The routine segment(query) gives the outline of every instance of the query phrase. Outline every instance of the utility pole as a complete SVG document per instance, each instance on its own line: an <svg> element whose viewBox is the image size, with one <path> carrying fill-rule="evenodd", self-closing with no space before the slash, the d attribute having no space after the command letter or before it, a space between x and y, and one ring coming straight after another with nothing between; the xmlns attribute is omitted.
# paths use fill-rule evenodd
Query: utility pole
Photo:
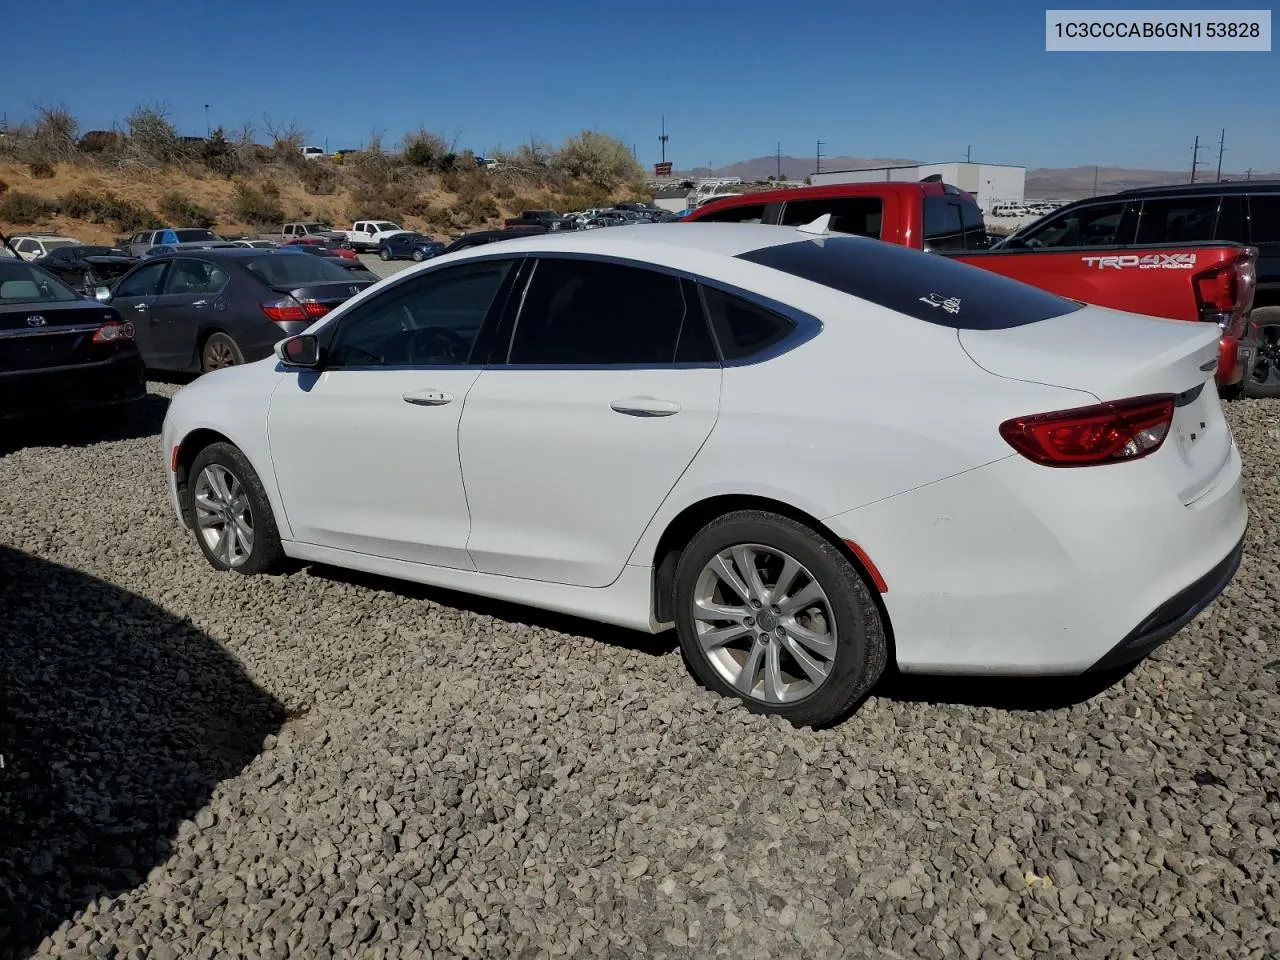
<svg viewBox="0 0 1280 960"><path fill-rule="evenodd" d="M1092 196L1097 196L1098 176L1098 167L1099 166L1095 165L1095 169L1093 185L1093 189Z"/></svg>
<svg viewBox="0 0 1280 960"><path fill-rule="evenodd" d="M782 181L781 172L781 163L780 142L777 142L776 151L776 181Z"/></svg>
<svg viewBox="0 0 1280 960"><path fill-rule="evenodd" d="M209 118L209 113L210 105L205 103L204 108L206 123L206 138L211 137L211 130Z"/></svg>
<svg viewBox="0 0 1280 960"><path fill-rule="evenodd" d="M665 150L666 144L669 138L665 133L665 116L663 116L661 123L661 132L659 138L661 149L661 160L665 165Z"/></svg>
<svg viewBox="0 0 1280 960"><path fill-rule="evenodd" d="M1251 178L1251 169L1253 168L1249 168L1246 172L1246 180L1250 180Z"/></svg>
<svg viewBox="0 0 1280 960"><path fill-rule="evenodd" d="M817 141L816 156L816 167L815 172L821 172L822 147L824 146L824 142L820 140Z"/></svg>
<svg viewBox="0 0 1280 960"><path fill-rule="evenodd" d="M1222 164L1225 140L1225 128L1223 128L1220 139L1218 160L1216 182L1221 182L1221 176Z"/></svg>
<svg viewBox="0 0 1280 960"><path fill-rule="evenodd" d="M971 163L971 146L966 146L966 164Z"/></svg>
<svg viewBox="0 0 1280 960"><path fill-rule="evenodd" d="M1202 147L1198 141L1199 139L1197 135L1193 148L1193 159L1191 171L1190 183L1194 184L1198 160L1198 151L1207 147Z"/></svg>

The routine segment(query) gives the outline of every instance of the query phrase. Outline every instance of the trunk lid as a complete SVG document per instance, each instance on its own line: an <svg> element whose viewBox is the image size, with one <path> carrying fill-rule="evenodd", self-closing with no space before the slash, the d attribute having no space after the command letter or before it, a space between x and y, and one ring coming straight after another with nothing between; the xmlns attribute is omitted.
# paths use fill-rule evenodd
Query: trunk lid
<svg viewBox="0 0 1280 960"><path fill-rule="evenodd" d="M959 343L975 364L995 376L1087 391L1102 403L1153 394L1175 395L1174 421L1162 448L1155 456L1165 465L1171 485L1184 504L1189 504L1211 488L1230 457L1232 439L1214 383L1221 332L1217 325L1142 316L1096 307L1087 307L1066 315L1003 330L958 330Z"/></svg>
<svg viewBox="0 0 1280 960"><path fill-rule="evenodd" d="M115 310L92 301L65 301L3 306L0 310L0 372L42 369L91 362L103 358L104 348L109 352L112 348L92 343L94 335L104 323L121 319Z"/></svg>
<svg viewBox="0 0 1280 960"><path fill-rule="evenodd" d="M368 287L372 285L373 281L353 279L349 281L337 281L315 282L298 285L285 284L272 286L273 291L291 296L300 303L313 302L336 306Z"/></svg>

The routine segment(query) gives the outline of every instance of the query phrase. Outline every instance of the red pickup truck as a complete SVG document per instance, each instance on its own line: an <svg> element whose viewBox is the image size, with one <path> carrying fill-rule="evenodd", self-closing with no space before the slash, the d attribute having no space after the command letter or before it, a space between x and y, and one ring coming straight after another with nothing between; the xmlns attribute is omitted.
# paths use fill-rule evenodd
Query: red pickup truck
<svg viewBox="0 0 1280 960"><path fill-rule="evenodd" d="M1050 248L991 250L980 208L971 195L941 181L852 183L741 194L712 201L683 218L687 221L753 222L799 226L830 214L828 229L943 254L1072 299L1124 311L1181 320L1217 323L1222 331L1217 380L1221 392L1236 394L1246 374L1238 350L1256 287L1256 249L1235 243L1207 242L1178 245L1092 245L1089 236L1069 249Z"/></svg>

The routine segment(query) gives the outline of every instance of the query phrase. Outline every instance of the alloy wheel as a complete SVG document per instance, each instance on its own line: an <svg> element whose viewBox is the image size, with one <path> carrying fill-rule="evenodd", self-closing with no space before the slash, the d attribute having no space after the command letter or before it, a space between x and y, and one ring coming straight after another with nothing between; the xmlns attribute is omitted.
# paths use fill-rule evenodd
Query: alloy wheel
<svg viewBox="0 0 1280 960"><path fill-rule="evenodd" d="M1271 324L1258 327L1259 340L1252 369L1249 375L1252 382L1259 386L1280 387L1280 324Z"/></svg>
<svg viewBox="0 0 1280 960"><path fill-rule="evenodd" d="M204 354L205 361L204 366L207 371L219 369L235 365L235 357L230 345L221 341L216 341L207 345Z"/></svg>
<svg viewBox="0 0 1280 960"><path fill-rule="evenodd" d="M196 528L212 555L233 569L243 565L252 553L254 541L253 518L247 491L242 483L231 471L221 464L211 463L200 472L194 487L193 500Z"/></svg>
<svg viewBox="0 0 1280 960"><path fill-rule="evenodd" d="M734 545L719 552L704 566L695 585L692 611L698 643L713 668L739 695L772 704L792 703L810 696L829 678L836 657L837 632L830 600L816 578L795 558L777 548L753 543Z"/></svg>

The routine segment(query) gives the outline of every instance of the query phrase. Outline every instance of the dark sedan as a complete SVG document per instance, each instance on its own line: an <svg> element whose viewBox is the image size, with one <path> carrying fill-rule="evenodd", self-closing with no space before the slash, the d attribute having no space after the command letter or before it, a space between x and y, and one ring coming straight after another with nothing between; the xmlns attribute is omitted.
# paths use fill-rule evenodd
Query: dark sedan
<svg viewBox="0 0 1280 960"><path fill-rule="evenodd" d="M539 235L550 231L545 226L535 225L531 225L473 232L456 238L441 251L442 255L464 249L489 243L502 241L524 236Z"/></svg>
<svg viewBox="0 0 1280 960"><path fill-rule="evenodd" d="M32 264L0 259L0 420L100 408L113 408L145 396L144 370L131 323L126 322L116 308L82 296L54 276Z"/></svg>
<svg viewBox="0 0 1280 960"><path fill-rule="evenodd" d="M110 282L136 265L138 260L119 247L80 245L56 246L46 255L31 262L79 290L89 291L98 285Z"/></svg>
<svg viewBox="0 0 1280 960"><path fill-rule="evenodd" d="M445 244L430 237L417 233L405 232L392 235L382 240L377 253L382 261L410 259L419 262L438 256L445 250Z"/></svg>
<svg viewBox="0 0 1280 960"><path fill-rule="evenodd" d="M150 369L201 372L266 358L277 341L302 331L339 304L376 281L354 276L336 258L304 255L298 251L248 249L243 247L178 253L148 259L109 288L99 288L97 295L133 321L143 360Z"/></svg>

